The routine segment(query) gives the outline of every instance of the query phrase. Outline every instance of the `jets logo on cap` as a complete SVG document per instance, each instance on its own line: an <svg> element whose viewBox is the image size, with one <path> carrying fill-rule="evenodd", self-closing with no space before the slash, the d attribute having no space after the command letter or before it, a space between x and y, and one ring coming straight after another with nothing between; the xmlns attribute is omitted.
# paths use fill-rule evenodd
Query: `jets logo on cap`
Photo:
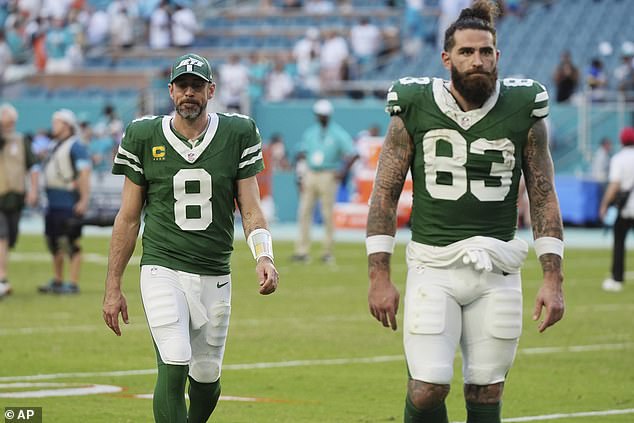
<svg viewBox="0 0 634 423"><path fill-rule="evenodd" d="M202 61L192 58L187 58L179 63L179 65L175 67L175 70L178 69L183 66L186 66L186 71L188 72L192 72L193 70L193 66L202 67L205 65Z"/></svg>

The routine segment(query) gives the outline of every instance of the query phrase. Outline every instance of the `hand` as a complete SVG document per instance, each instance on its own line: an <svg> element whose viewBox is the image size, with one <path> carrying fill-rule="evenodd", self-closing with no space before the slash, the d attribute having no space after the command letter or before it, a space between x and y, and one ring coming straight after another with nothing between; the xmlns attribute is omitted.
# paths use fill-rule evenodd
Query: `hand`
<svg viewBox="0 0 634 423"><path fill-rule="evenodd" d="M103 317L106 324L117 336L121 336L121 332L118 319L120 313L125 324L129 323L126 298L122 292L118 289L111 289L106 291L103 302Z"/></svg>
<svg viewBox="0 0 634 423"><path fill-rule="evenodd" d="M80 200L75 204L74 209L74 213L78 216L83 216L86 212L88 209L88 200Z"/></svg>
<svg viewBox="0 0 634 423"><path fill-rule="evenodd" d="M397 323L396 316L398 311L400 296L399 292L388 276L382 279L376 278L371 278L368 296L368 301L370 312L378 321L382 323L384 327L391 327L394 332L397 328Z"/></svg>
<svg viewBox="0 0 634 423"><path fill-rule="evenodd" d="M29 207L33 207L37 206L38 200L38 192L34 190L29 190L26 196L26 203Z"/></svg>
<svg viewBox="0 0 634 423"><path fill-rule="evenodd" d="M279 279L279 275L275 267L273 261L268 257L264 256L259 258L256 267L256 271L258 278L260 288L259 289L259 293L263 295L268 295L274 292L277 288Z"/></svg>
<svg viewBox="0 0 634 423"><path fill-rule="evenodd" d="M599 213L599 218L602 220L604 220L607 213L608 206L602 203L600 206Z"/></svg>
<svg viewBox="0 0 634 423"><path fill-rule="evenodd" d="M544 318L539 324L538 329L541 334L543 332L549 327L553 325L563 318L564 310L564 300L561 281L554 282L545 279L537 294L533 316L533 320L536 321L541 317L542 309L544 306L546 310Z"/></svg>

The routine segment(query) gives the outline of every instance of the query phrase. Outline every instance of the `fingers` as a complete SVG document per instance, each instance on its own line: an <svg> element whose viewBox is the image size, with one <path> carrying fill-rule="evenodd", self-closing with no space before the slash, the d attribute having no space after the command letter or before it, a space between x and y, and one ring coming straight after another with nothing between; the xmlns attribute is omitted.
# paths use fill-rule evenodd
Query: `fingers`
<svg viewBox="0 0 634 423"><path fill-rule="evenodd" d="M123 321L127 324L129 323L128 313L126 304L125 304L122 306L121 313Z"/></svg>
<svg viewBox="0 0 634 423"><path fill-rule="evenodd" d="M533 313L532 318L534 321L537 321L541 315L542 305L543 307L543 301L540 299L542 298L537 298L535 302L535 305Z"/></svg>
<svg viewBox="0 0 634 423"><path fill-rule="evenodd" d="M264 268L261 274L259 274L259 284L260 286L259 293L263 295L268 295L274 292L277 288L279 277L277 270L272 266Z"/></svg>
<svg viewBox="0 0 634 423"><path fill-rule="evenodd" d="M118 312L114 315L108 312L104 311L103 313L103 317L106 324L117 336L121 336L121 333L118 320Z"/></svg>
<svg viewBox="0 0 634 423"><path fill-rule="evenodd" d="M381 323L384 327L389 328L395 331L397 330L397 308L387 308L385 310L371 306L369 308L372 316Z"/></svg>

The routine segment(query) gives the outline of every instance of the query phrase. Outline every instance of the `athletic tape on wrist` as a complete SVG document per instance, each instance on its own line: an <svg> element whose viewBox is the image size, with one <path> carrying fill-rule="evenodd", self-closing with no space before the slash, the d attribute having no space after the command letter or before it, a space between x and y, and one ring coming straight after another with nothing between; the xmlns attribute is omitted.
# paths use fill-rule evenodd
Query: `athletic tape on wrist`
<svg viewBox="0 0 634 423"><path fill-rule="evenodd" d="M534 247L536 254L538 258L545 254L554 254L559 256L563 258L564 254L564 242L558 238L550 237L541 237L534 240Z"/></svg>
<svg viewBox="0 0 634 423"><path fill-rule="evenodd" d="M268 230L260 228L252 231L249 235L247 239L247 243L256 261L262 256L268 257L272 260L274 259L271 233Z"/></svg>
<svg viewBox="0 0 634 423"><path fill-rule="evenodd" d="M385 252L391 254L393 253L395 245L395 239L393 236L385 235L374 235L366 238L365 242L366 246L367 255L380 252Z"/></svg>

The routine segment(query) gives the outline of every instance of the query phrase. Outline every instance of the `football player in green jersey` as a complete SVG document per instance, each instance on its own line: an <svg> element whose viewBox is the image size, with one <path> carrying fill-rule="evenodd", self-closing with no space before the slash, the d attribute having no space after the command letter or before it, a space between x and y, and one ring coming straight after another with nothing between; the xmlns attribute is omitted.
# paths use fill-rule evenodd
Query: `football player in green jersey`
<svg viewBox="0 0 634 423"><path fill-rule="evenodd" d="M538 320L545 308L544 318L537 326L541 333L562 318L564 310L562 285L563 227L553 180L554 172L543 118L548 114L548 94L539 83L526 79L497 79L497 66L499 53L496 47L495 6L488 0L476 0L470 8L463 9L459 17L446 31L442 62L451 73L451 82L433 78L402 78L391 87L387 96L387 110L392 117L381 154L369 211L366 242L370 284L368 297L370 313L386 327L397 328L396 318L400 295L390 278L390 259L394 246L397 202L407 173L411 170L413 181L412 240L406 247L408 270L404 303L404 346L409 375L404 422L444 423L448 421L445 399L449 392L456 348L460 345L463 359L464 392L468 423L497 423L501 421L501 400L505 378L514 358L522 326L522 300L520 270L528 250L528 243L516 238L518 185L523 172L529 197L535 249L543 270L543 283L536 296L533 319Z"/></svg>
<svg viewBox="0 0 634 423"><path fill-rule="evenodd" d="M125 175L121 207L113 227L102 315L107 325L120 337L119 315L128 324L127 303L121 287L124 270L133 252L140 227L141 212L145 209L140 283L143 304L157 355L158 373L153 402L155 422L206 422L216 406L220 393L220 377L231 308L231 278L230 263L234 231L234 198L239 206L244 232L255 259L260 294L267 295L277 290L278 274L273 262L272 240L259 201L259 190L255 175L263 169L260 135L253 120L243 115L204 112L215 91L209 64L205 58L195 54L186 54L176 60L171 71L169 92L176 109L175 116L149 117L134 120L127 128L114 161L113 173ZM187 410L184 393L188 378L190 405Z"/></svg>

